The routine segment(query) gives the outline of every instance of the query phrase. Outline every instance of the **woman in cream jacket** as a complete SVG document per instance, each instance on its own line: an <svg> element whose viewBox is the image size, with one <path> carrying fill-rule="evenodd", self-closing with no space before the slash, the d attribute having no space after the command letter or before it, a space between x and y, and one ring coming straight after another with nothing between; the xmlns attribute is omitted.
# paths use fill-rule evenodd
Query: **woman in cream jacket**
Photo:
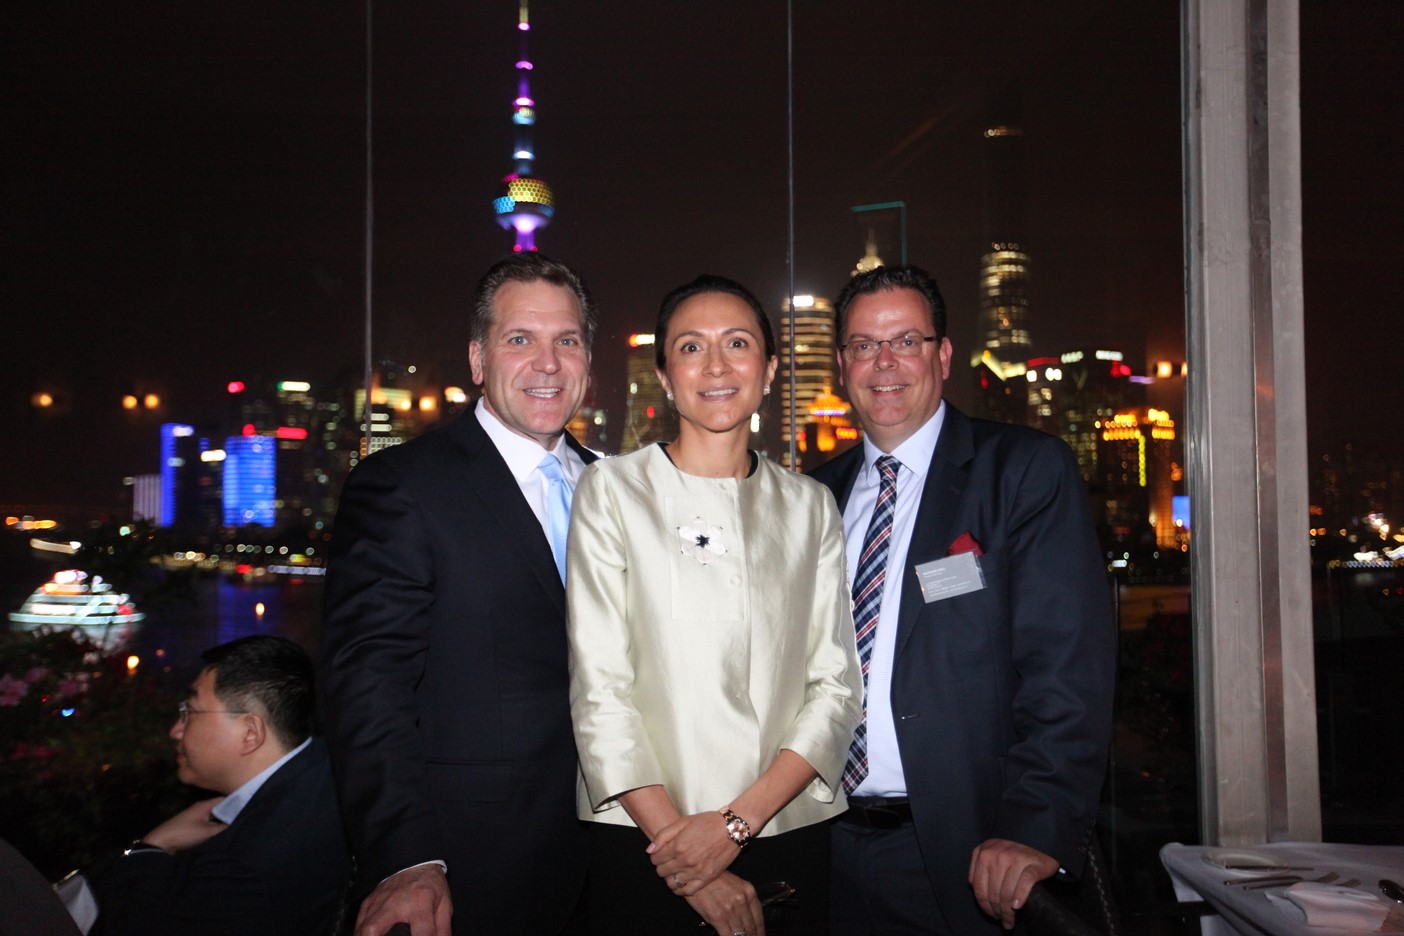
<svg viewBox="0 0 1404 936"><path fill-rule="evenodd" d="M743 286L721 277L702 276L664 298L655 333L659 376L681 419L677 441L598 462L587 469L574 496L567 580L571 650L571 706L582 769L578 814L592 823L591 926L596 933L678 932L700 916L724 936L765 933L755 885L782 879L797 888L793 933L824 933L828 914L828 818L845 810L839 778L861 709L862 685L856 656L840 516L827 490L749 451L750 423L777 369L773 333L758 302Z"/></svg>

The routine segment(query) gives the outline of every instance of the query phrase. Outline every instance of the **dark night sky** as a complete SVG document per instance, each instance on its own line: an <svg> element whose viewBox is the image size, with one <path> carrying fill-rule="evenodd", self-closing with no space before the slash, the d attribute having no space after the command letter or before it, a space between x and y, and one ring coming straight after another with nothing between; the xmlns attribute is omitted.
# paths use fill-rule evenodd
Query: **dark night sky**
<svg viewBox="0 0 1404 936"><path fill-rule="evenodd" d="M7 254L0 400L13 431L0 471L0 504L63 503L109 497L122 473L156 470L155 419L134 420L117 406L127 389L161 391L167 418L200 421L230 379L300 378L322 383L361 358L364 170L364 7L327 0L307 3L83 5L18 2L0 14L5 180L0 209ZM1183 356L1178 4L1116 0L968 2L796 2L796 291L834 295L863 246L850 206L899 199L908 202L910 258L936 272L947 295L958 362L972 346L984 208L981 128L1013 116L1025 130L1028 247L1034 259L1033 338L1040 353L1093 344L1122 347L1138 369L1148 359ZM538 243L587 274L603 312L595 366L598 400L621 418L620 344L629 332L649 329L659 296L704 269L742 279L774 310L787 290L783 3L620 4L536 0L532 8L537 172L555 187L560 213ZM488 206L510 164L516 4L509 0L381 5L375 23L375 302L379 353L465 383L463 310L477 276L511 245ZM1404 34L1404 6L1390 0L1301 2L1308 387L1313 448L1368 441L1383 423L1368 394L1387 394L1402 333L1404 218L1397 44ZM40 388L58 392L65 411L40 417L27 401ZM967 381L955 379L951 397L964 402Z"/></svg>

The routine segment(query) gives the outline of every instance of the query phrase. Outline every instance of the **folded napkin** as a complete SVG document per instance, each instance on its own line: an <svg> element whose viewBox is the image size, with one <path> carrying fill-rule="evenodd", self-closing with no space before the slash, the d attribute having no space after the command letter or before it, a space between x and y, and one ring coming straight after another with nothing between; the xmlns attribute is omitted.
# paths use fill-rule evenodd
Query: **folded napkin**
<svg viewBox="0 0 1404 936"><path fill-rule="evenodd" d="M1287 887L1279 893L1267 893L1268 899L1282 911L1304 916L1307 926L1366 932L1396 933L1404 931L1399 927L1401 914L1391 914L1394 904L1380 897L1363 891L1315 882L1303 882Z"/></svg>
<svg viewBox="0 0 1404 936"><path fill-rule="evenodd" d="M1289 866L1280 855L1274 855L1251 849L1212 849L1204 852L1202 857L1205 862L1227 870L1254 872L1277 870L1289 871Z"/></svg>

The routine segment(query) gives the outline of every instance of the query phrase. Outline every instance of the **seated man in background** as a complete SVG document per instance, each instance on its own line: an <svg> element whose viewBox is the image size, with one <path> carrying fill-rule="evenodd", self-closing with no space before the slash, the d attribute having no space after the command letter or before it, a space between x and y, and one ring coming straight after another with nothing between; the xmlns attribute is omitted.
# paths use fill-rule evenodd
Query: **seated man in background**
<svg viewBox="0 0 1404 936"><path fill-rule="evenodd" d="M171 934L251 934L313 936L328 929L350 870L325 743L311 738L314 703L314 667L307 654L290 640L271 636L251 636L215 647L202 654L204 664L171 729L180 781L223 795L198 802L168 819L132 845L84 872L89 898L96 898L97 924L90 932L104 936ZM80 924L90 925L76 909L81 899L68 898L69 907Z"/></svg>

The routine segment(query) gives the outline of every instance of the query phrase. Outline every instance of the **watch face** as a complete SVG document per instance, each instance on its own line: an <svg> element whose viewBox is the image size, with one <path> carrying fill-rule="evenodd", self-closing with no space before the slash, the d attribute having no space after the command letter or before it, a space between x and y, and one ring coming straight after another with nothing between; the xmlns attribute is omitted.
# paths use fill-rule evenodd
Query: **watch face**
<svg viewBox="0 0 1404 936"><path fill-rule="evenodd" d="M726 820L726 828L728 836L739 846L743 846L748 843L751 837L749 825L745 820L729 812L723 815Z"/></svg>

